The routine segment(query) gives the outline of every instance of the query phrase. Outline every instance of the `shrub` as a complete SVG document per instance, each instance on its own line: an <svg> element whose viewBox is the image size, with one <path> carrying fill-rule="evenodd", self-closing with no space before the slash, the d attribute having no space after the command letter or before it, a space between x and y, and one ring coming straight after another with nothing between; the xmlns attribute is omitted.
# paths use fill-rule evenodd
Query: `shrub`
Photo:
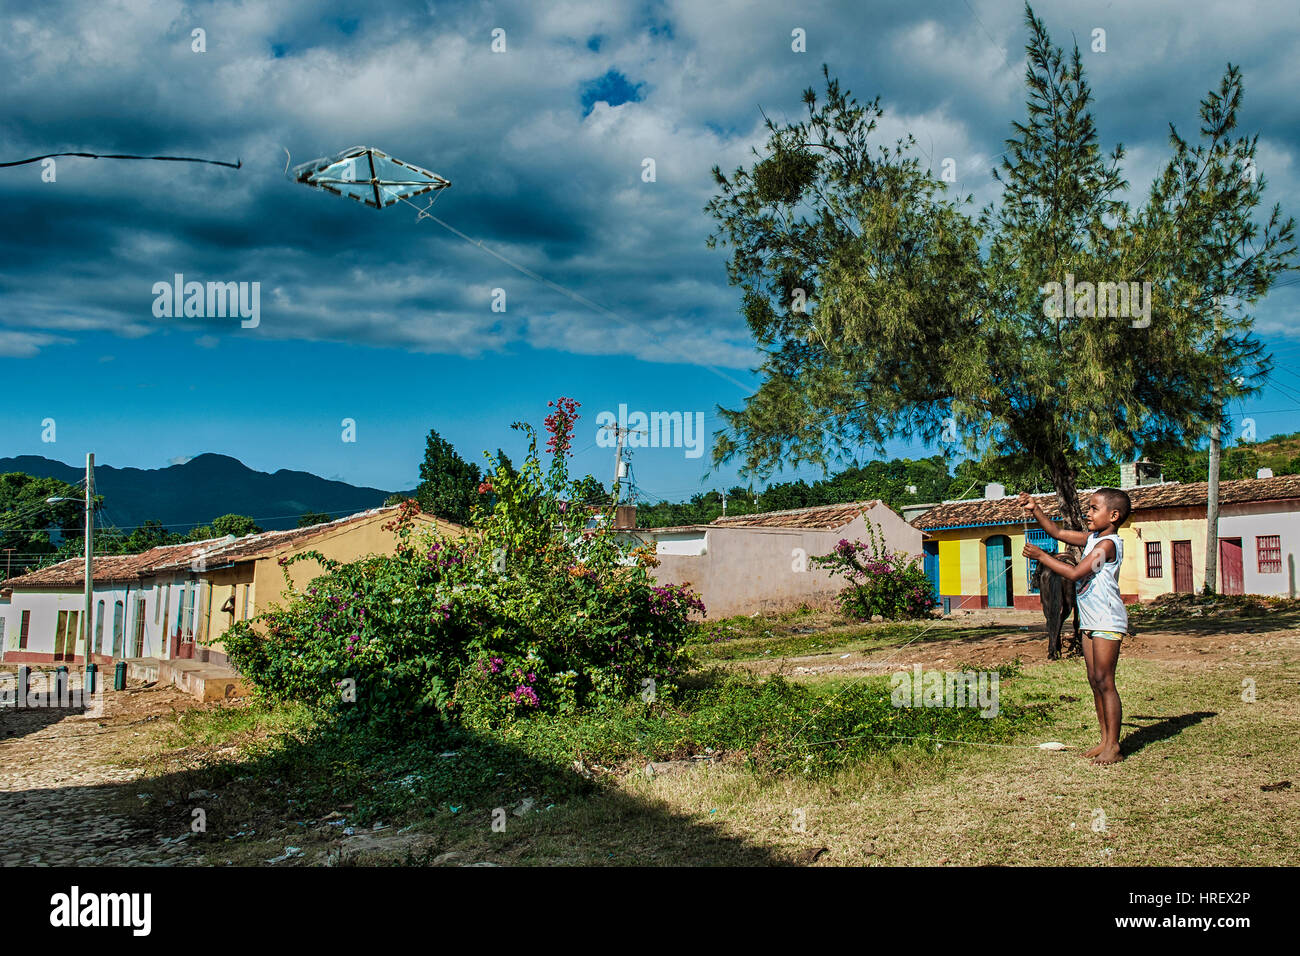
<svg viewBox="0 0 1300 956"><path fill-rule="evenodd" d="M578 403L561 398L548 420L552 465L543 473L531 427L516 423L529 437L529 456L517 470L499 461L479 490L488 504L475 507L476 534L462 539L416 535L411 524L420 507L412 500L404 503L390 526L400 538L395 554L340 565L313 551L297 555L288 562L315 560L325 571L300 593L291 591L288 603L231 627L222 637L232 663L267 695L336 709L340 718L394 726L429 716L481 728L537 713L567 712L609 701L671 697L688 660L683 649L690 632L689 615L705 608L685 586L657 586L649 573L649 556L635 554L607 520L588 529L589 510L574 502L566 465Z"/></svg>
<svg viewBox="0 0 1300 956"><path fill-rule="evenodd" d="M938 603L933 594L930 579L916 559L888 548L872 523L867 521L868 542L840 540L830 554L811 558L814 564L829 569L831 574L843 577L850 583L837 595L841 611L847 616L860 620L869 620L877 614L887 620L926 617Z"/></svg>

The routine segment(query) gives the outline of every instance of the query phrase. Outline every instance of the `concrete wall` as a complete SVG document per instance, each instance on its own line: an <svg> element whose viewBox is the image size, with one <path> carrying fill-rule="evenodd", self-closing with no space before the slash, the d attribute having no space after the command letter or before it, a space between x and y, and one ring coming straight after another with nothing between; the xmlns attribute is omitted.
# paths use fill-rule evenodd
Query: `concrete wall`
<svg viewBox="0 0 1300 956"><path fill-rule="evenodd" d="M815 607L834 607L835 597L847 582L810 563L809 558L829 554L840 539L866 540L866 521L860 515L850 523L836 530L811 530L757 527L710 526L696 530L652 535L638 532L646 540L663 539L664 552L656 551L661 564L652 571L658 583L689 584L703 599L709 619L738 615L792 609L804 604ZM889 547L912 556L921 554L921 534L887 508L877 507L868 513Z"/></svg>
<svg viewBox="0 0 1300 956"><path fill-rule="evenodd" d="M1253 502L1221 506L1218 536L1222 538L1242 538L1244 593L1289 597L1297 597L1297 552L1300 548L1300 502ZM1207 533L1205 507L1175 508L1133 517L1133 522L1139 536L1134 547L1134 570L1141 599L1146 600L1174 591L1172 543L1179 540L1191 541L1193 590L1198 593L1204 585ZM1258 558L1258 537L1275 534L1280 537L1282 565L1280 572L1260 573ZM1147 578L1145 544L1151 541L1161 542L1163 573L1160 578ZM1222 572L1220 568L1219 584L1222 588Z"/></svg>

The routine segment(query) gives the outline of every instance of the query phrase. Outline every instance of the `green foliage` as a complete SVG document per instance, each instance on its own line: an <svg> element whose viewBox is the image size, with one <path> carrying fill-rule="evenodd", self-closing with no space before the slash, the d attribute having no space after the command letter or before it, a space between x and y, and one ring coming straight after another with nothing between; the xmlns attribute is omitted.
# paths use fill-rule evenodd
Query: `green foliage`
<svg viewBox="0 0 1300 956"><path fill-rule="evenodd" d="M1244 85L1233 65L1201 102L1201 141L1193 146L1171 129L1171 155L1142 206L1132 210L1123 198L1122 145L1103 155L1078 47L1067 57L1027 6L1026 118L1014 125L997 177L1003 188L997 202L974 216L919 159L911 137L890 146L874 142L880 101L859 104L825 70L826 95L805 91L806 118L779 126L768 119L767 154L729 177L714 167L719 192L706 207L719 224L708 245L730 245L729 279L741 289L743 312L764 355L761 388L740 409L722 410L727 430L714 448L715 463L740 457L745 472L769 473L777 464L821 463L902 437L961 446L974 457L1021 456L1024 478L1055 488L1072 526L1081 527L1077 482L1147 446L1195 444L1221 416L1228 402L1257 392L1270 364L1253 332L1250 310L1295 258L1294 223L1275 208L1255 222L1265 180L1253 172L1257 137L1235 135ZM1047 313L1042 288L1069 275L1081 282L1151 282L1150 322L1119 315L1066 317Z"/></svg>
<svg viewBox="0 0 1300 956"><path fill-rule="evenodd" d="M479 728L493 727L538 713L565 712L638 696L671 698L684 666L689 614L704 610L692 593L678 586L657 587L648 571L648 559L604 524L589 530L589 510L575 503L565 461L578 406L570 402L548 420L553 454L550 468L543 472L532 428L516 423L528 438L529 455L518 469L498 463L484 484L485 503L474 509L475 535L457 539L412 531L416 502L405 504L392 524L400 539L396 554L341 565L310 551L288 561L317 561L325 572L283 606L228 629L222 638L232 662L268 696L302 701L334 711L344 722L377 723L397 731L424 717Z"/></svg>
<svg viewBox="0 0 1300 956"><path fill-rule="evenodd" d="M319 524L331 522L333 517L325 513L313 511L307 511L298 519L297 526L299 528L310 527Z"/></svg>
<svg viewBox="0 0 1300 956"><path fill-rule="evenodd" d="M811 558L813 564L828 569L833 576L842 576L850 583L838 596L841 611L847 616L860 620L868 620L879 614L886 620L926 617L937 604L931 581L915 558L890 550L871 522L867 522L868 542L840 540L830 554Z"/></svg>
<svg viewBox="0 0 1300 956"><path fill-rule="evenodd" d="M424 512L464 526L470 522L480 480L479 469L459 456L452 445L431 429L426 440L425 456L420 468L420 483L415 492L415 497Z"/></svg>
<svg viewBox="0 0 1300 956"><path fill-rule="evenodd" d="M208 525L197 526L189 531L185 537L186 541L199 541L231 535L238 537L260 533L264 530L250 517L231 513L218 517Z"/></svg>
<svg viewBox="0 0 1300 956"><path fill-rule="evenodd" d="M54 558L58 550L53 541L57 534L65 540L75 537L79 541L83 532L84 512L80 500L83 493L73 486L54 478L39 478L23 473L14 472L0 475L0 548L14 550L0 565L0 576L8 566L15 576ZM46 498L68 498L73 500L47 504Z"/></svg>

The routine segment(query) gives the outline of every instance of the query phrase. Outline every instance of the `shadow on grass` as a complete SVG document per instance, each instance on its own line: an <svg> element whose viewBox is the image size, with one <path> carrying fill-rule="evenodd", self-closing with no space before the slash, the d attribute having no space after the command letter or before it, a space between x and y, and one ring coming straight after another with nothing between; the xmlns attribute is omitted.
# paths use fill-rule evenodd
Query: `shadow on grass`
<svg viewBox="0 0 1300 956"><path fill-rule="evenodd" d="M259 865L291 844L305 851L280 866L321 864L342 849L343 864L356 841L372 839L371 825L382 822L389 838L406 825L414 828L419 847L404 855L353 859L386 865L427 865L448 851L461 853L456 862L486 861L504 864L792 866L793 858L729 835L709 823L688 818L591 775L591 769L532 754L494 737L458 729L396 743L332 726L299 738L283 738L266 752L235 762L216 763L134 782L124 789L152 794L153 812L141 811L157 835L175 837L188 831L195 807L205 810L207 831L187 841L218 864L230 857L241 865ZM324 819L331 814L343 816L356 833L348 838L340 821ZM240 833L257 837L242 848L228 837Z"/></svg>
<svg viewBox="0 0 1300 956"><path fill-rule="evenodd" d="M1121 742L1121 751L1124 756L1130 755L1153 743L1173 737L1190 727L1194 726L1207 718L1217 716L1217 712L1194 712L1187 714L1169 717L1160 717L1141 715L1131 715L1132 720L1153 720L1158 722L1138 729L1124 737Z"/></svg>
<svg viewBox="0 0 1300 956"><path fill-rule="evenodd" d="M1202 616L1188 616L1184 611L1165 615L1133 614L1131 620L1141 631L1185 633L1190 636L1233 633L1256 634L1300 627L1300 612L1271 612L1263 610L1245 609L1237 612Z"/></svg>

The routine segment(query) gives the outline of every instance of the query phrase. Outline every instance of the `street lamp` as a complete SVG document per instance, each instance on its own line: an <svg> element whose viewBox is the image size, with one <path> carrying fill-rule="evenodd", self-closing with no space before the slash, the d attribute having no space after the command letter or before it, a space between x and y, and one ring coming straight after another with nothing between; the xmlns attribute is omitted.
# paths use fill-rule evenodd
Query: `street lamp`
<svg viewBox="0 0 1300 956"><path fill-rule="evenodd" d="M91 629L93 578L92 554L93 550L93 511L94 457L93 453L87 453L85 495L83 503L85 514L85 578L84 595L85 605L81 629L84 641L86 671L89 676L92 662ZM45 500L50 504L78 501L80 499L63 497L52 497ZM88 689L88 683L83 683L83 688ZM75 644L73 655L75 660Z"/></svg>

